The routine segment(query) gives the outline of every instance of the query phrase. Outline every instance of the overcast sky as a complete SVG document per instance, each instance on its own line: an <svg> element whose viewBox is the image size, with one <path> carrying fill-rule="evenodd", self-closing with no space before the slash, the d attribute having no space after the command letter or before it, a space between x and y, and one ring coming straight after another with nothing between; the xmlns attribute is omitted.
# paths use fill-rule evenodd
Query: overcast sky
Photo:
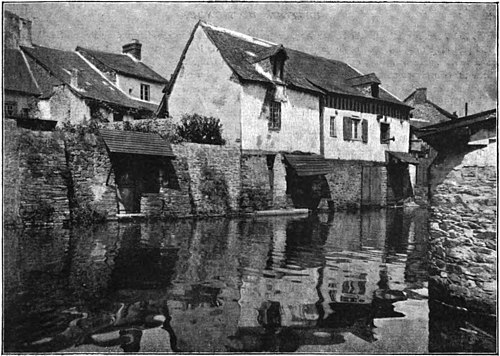
<svg viewBox="0 0 500 356"><path fill-rule="evenodd" d="M401 99L405 99L416 87L427 87L429 99L449 111L463 115L465 102L469 102L469 114L496 107L497 92L496 65L497 53L496 4L432 4L272 3L104 3L5 3L4 8L33 21L33 40L35 44L72 51L78 46L120 53L122 45L136 38L143 42L143 61L168 79L173 71L191 31L199 19L217 25L282 44L287 47L346 62L365 74L375 72L385 88Z"/></svg>

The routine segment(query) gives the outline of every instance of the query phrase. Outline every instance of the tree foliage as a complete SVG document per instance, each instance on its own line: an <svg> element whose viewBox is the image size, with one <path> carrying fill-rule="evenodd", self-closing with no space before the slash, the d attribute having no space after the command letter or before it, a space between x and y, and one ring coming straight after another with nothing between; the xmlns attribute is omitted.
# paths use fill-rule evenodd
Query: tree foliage
<svg viewBox="0 0 500 356"><path fill-rule="evenodd" d="M212 117L203 116L196 114L183 116L180 123L177 127L177 134L183 141L204 144L225 145L225 141L222 137L222 125L219 119Z"/></svg>

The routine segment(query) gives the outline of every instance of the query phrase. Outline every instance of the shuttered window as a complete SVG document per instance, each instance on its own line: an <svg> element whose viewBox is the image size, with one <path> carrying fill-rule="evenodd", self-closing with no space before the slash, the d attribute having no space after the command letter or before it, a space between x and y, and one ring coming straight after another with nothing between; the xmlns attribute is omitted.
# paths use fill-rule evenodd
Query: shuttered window
<svg viewBox="0 0 500 356"><path fill-rule="evenodd" d="M351 118L349 117L343 117L343 132L344 140L346 140L347 141L352 139L352 125Z"/></svg>
<svg viewBox="0 0 500 356"><path fill-rule="evenodd" d="M368 141L368 122L365 118L361 123L362 129L362 142L367 143Z"/></svg>
<svg viewBox="0 0 500 356"><path fill-rule="evenodd" d="M369 142L368 141L368 123L366 119L362 120L357 118L345 117L343 119L343 128L344 140L348 141L351 140L359 140L365 143Z"/></svg>

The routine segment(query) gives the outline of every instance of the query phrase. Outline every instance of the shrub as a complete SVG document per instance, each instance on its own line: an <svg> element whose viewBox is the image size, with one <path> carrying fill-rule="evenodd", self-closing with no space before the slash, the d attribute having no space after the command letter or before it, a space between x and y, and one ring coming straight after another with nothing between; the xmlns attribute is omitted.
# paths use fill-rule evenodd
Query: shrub
<svg viewBox="0 0 500 356"><path fill-rule="evenodd" d="M182 141L205 144L224 145L225 141L222 137L222 125L219 119L212 117L208 117L195 114L191 115L184 115L181 120L181 122L177 127L177 133Z"/></svg>

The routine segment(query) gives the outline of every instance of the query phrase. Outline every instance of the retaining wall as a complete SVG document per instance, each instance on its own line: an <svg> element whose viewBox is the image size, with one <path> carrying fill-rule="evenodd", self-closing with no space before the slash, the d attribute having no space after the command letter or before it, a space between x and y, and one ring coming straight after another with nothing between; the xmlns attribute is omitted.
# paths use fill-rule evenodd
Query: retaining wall
<svg viewBox="0 0 500 356"><path fill-rule="evenodd" d="M4 169L5 185L3 194L5 198L4 205L5 224L20 223L29 225L50 224L60 224L69 218L69 207L66 187L67 181L67 171L65 163L64 144L60 136L52 132L34 131L18 128L15 121L6 119L4 123L4 136L5 140L4 153L5 164Z"/></svg>
<svg viewBox="0 0 500 356"><path fill-rule="evenodd" d="M440 153L431 169L430 257L431 261L429 289L430 298L474 311L493 314L495 311L497 286L496 265L497 256L496 247L496 213L497 209L496 188L496 159L497 155L495 142L488 146L477 149L469 148L460 152L448 152Z"/></svg>

